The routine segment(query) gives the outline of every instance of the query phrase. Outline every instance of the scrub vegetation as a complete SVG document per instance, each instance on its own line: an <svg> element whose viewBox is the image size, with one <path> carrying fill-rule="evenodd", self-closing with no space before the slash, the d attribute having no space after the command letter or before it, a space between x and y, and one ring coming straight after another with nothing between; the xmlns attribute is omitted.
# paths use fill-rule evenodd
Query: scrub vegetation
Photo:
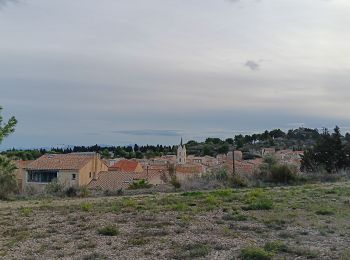
<svg viewBox="0 0 350 260"><path fill-rule="evenodd" d="M221 189L209 191L182 192L167 194L157 194L126 197L64 198L0 202L0 259L53 259L57 258L78 259L116 259L120 258L137 259L191 259L195 258L210 259L216 258L221 259L345 259L349 255L350 219L350 182L343 183L311 184L297 186L266 188Z"/></svg>

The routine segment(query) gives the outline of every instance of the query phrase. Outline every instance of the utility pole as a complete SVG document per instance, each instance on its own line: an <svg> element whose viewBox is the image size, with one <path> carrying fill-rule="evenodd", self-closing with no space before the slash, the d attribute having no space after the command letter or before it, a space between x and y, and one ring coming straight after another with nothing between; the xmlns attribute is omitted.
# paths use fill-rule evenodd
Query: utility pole
<svg viewBox="0 0 350 260"><path fill-rule="evenodd" d="M235 156L234 152L235 150L233 146L232 153L232 167L233 165L232 175L234 178L235 174Z"/></svg>

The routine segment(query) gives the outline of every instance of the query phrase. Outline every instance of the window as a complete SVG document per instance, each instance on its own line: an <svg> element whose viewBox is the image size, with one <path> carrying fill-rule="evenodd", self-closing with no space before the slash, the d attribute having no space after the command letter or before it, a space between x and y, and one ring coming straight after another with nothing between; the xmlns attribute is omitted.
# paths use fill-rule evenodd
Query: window
<svg viewBox="0 0 350 260"><path fill-rule="evenodd" d="M89 178L92 178L92 173L90 171L89 176Z"/></svg>
<svg viewBox="0 0 350 260"><path fill-rule="evenodd" d="M76 180L76 174L72 174L72 180Z"/></svg>
<svg viewBox="0 0 350 260"><path fill-rule="evenodd" d="M58 178L57 177L58 172L56 171L49 171L41 170L37 171L33 170L35 171L28 171L27 181L30 182L45 183L49 183L53 181L53 180Z"/></svg>

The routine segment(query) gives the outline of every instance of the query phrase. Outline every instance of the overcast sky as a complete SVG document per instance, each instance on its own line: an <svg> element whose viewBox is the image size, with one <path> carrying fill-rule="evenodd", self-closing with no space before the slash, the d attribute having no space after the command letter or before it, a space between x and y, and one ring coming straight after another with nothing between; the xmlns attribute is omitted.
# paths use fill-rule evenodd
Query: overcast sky
<svg viewBox="0 0 350 260"><path fill-rule="evenodd" d="M152 143L177 144L182 135L186 141L192 139L200 140L207 136L229 137L241 132L252 132L275 128L289 129L303 125L309 127L332 127L336 124L347 130L350 125L350 0L97 0L0 0L0 104L4 109L3 116L15 115L19 121L16 132L1 144L2 148L48 146L60 144L109 144Z"/></svg>

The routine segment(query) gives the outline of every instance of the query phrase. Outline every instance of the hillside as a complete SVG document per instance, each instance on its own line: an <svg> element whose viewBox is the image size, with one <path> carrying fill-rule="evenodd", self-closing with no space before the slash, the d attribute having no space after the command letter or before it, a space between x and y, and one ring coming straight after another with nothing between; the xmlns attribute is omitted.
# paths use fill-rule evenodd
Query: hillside
<svg viewBox="0 0 350 260"><path fill-rule="evenodd" d="M25 201L0 202L0 259L132 259L190 259L198 257L208 259L234 259L238 257L245 259L257 255L266 259L272 258L303 259L311 258L320 259L349 259L350 253L348 246L350 242L350 183L342 183L281 187L266 189L217 190L209 192L196 192L138 196L134 197L113 197L70 199L49 199Z"/></svg>

